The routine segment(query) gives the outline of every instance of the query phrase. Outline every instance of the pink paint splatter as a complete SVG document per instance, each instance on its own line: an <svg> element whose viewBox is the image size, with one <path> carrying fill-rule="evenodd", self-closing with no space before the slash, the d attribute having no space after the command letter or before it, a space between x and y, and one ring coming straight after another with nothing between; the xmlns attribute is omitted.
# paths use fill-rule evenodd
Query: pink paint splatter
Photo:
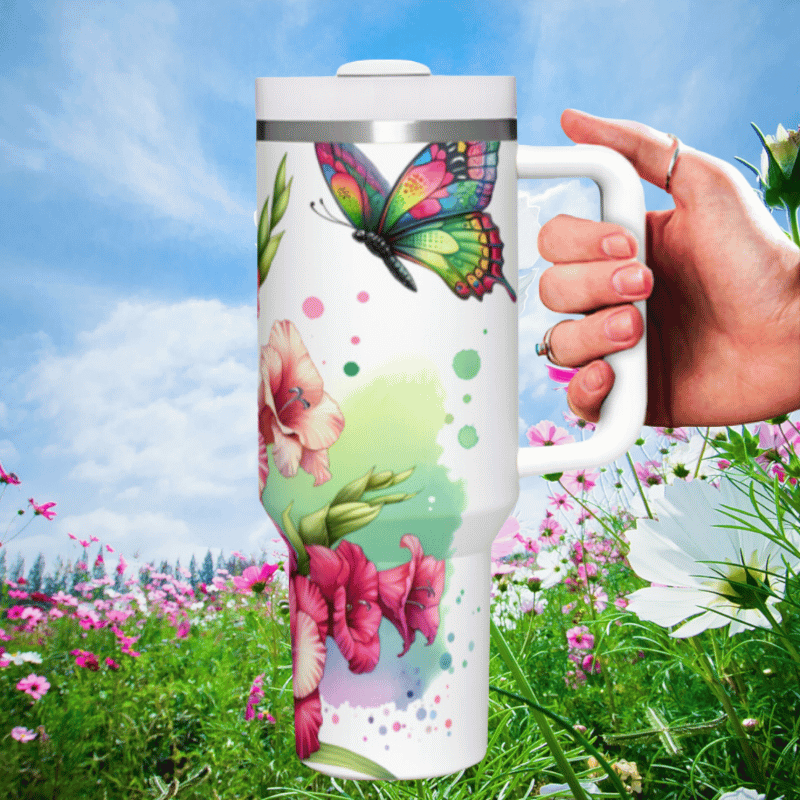
<svg viewBox="0 0 800 800"><path fill-rule="evenodd" d="M332 720L333 724L338 724L340 720L338 714L334 714L332 717Z"/></svg>
<svg viewBox="0 0 800 800"><path fill-rule="evenodd" d="M369 298L369 294L365 291L360 291L357 296L357 300L362 303L368 302Z"/></svg>
<svg viewBox="0 0 800 800"><path fill-rule="evenodd" d="M393 725L393 729L396 733L397 732L401 729L401 725L399 722L395 722Z"/></svg>
<svg viewBox="0 0 800 800"><path fill-rule="evenodd" d="M356 336L353 336L351 339L351 343L355 345L360 343L360 337Z"/></svg>
<svg viewBox="0 0 800 800"><path fill-rule="evenodd" d="M324 310L324 306L319 298L310 295L303 303L302 306L303 311L308 318L315 319L321 316Z"/></svg>
<svg viewBox="0 0 800 800"><path fill-rule="evenodd" d="M445 727L449 729L452 725L452 721L451 719L447 719L445 723Z"/></svg>
<svg viewBox="0 0 800 800"><path fill-rule="evenodd" d="M441 698L440 697L438 694L435 698L434 702L437 704L440 703Z"/></svg>

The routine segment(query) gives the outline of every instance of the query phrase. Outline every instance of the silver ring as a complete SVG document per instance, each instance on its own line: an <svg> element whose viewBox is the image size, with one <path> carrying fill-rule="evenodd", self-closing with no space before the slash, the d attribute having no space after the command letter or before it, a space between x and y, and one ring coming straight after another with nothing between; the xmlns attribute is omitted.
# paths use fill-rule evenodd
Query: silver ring
<svg viewBox="0 0 800 800"><path fill-rule="evenodd" d="M681 142L674 134L668 134L675 144L675 145L667 171L665 183L665 191L670 194L670 184L672 176L681 148Z"/></svg>
<svg viewBox="0 0 800 800"><path fill-rule="evenodd" d="M554 365L562 368L567 366L558 361L553 354L551 343L551 336L552 332L557 325L562 323L559 322L549 328L544 334L543 341L535 346L536 354L539 356L546 356L550 362Z"/></svg>

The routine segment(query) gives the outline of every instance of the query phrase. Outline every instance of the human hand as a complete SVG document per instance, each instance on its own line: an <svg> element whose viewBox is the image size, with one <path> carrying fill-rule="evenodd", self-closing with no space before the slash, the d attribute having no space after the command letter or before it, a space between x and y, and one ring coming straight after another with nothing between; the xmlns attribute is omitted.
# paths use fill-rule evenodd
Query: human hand
<svg viewBox="0 0 800 800"><path fill-rule="evenodd" d="M547 222L540 230L538 242L541 256L554 264L540 278L540 298L549 309L562 313L588 313L584 319L565 321L552 330L550 343L554 356L565 366L582 366L568 386L568 403L574 412L588 421L597 421L601 404L613 385L613 370L601 357L635 345L643 334L642 318L631 302L647 298L648 401L645 423L665 427L730 425L763 420L800 408L800 250L788 239L738 169L720 159L682 145L669 185L676 208L646 213L647 266L636 260L635 239L620 226L560 215ZM635 122L602 119L568 109L560 120L565 133L576 143L606 145L627 157L642 178L663 189L675 141L665 134Z"/></svg>

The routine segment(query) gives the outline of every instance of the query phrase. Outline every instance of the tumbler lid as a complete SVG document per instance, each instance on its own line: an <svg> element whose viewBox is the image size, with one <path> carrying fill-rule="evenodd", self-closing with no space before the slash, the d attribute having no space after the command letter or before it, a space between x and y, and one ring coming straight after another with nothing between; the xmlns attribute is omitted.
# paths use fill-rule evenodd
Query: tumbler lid
<svg viewBox="0 0 800 800"><path fill-rule="evenodd" d="M516 120L515 78L511 76L457 76L433 75L428 67L418 62L405 60L361 60L347 63L338 68L336 76L263 78L256 78L256 120L279 121L364 121Z"/></svg>

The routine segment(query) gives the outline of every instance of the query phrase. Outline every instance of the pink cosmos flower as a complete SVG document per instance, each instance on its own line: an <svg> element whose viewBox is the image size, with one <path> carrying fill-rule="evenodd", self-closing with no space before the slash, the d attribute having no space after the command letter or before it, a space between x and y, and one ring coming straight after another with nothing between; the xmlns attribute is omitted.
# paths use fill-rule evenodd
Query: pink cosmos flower
<svg viewBox="0 0 800 800"><path fill-rule="evenodd" d="M689 432L684 428L655 427L655 429L658 434L673 441L689 442Z"/></svg>
<svg viewBox="0 0 800 800"><path fill-rule="evenodd" d="M3 483L13 485L19 485L20 481L15 473L7 473L3 468L1 463L0 465L0 483Z"/></svg>
<svg viewBox="0 0 800 800"><path fill-rule="evenodd" d="M120 669L120 665L111 657L107 657L105 660L106 665L112 670L116 671Z"/></svg>
<svg viewBox="0 0 800 800"><path fill-rule="evenodd" d="M568 490L574 494L578 494L582 492L591 490L594 486L599 476L599 472L594 472L584 469L565 472L562 479L565 486Z"/></svg>
<svg viewBox="0 0 800 800"><path fill-rule="evenodd" d="M570 412L562 412L566 422L571 427L577 427L591 431L595 430L596 426L595 424L587 421Z"/></svg>
<svg viewBox="0 0 800 800"><path fill-rule="evenodd" d="M258 394L259 412L259 429L266 445L273 443L273 458L278 469L284 477L293 477L300 468L314 476L314 485L318 486L332 478L328 468L328 449L335 443L344 427L345 421L338 404L323 390L323 381L313 363L297 329L290 320L274 322L268 342L261 352L261 377Z"/></svg>
<svg viewBox="0 0 800 800"><path fill-rule="evenodd" d="M36 738L37 733L22 726L17 726L12 729L11 734L12 738L20 742L29 742Z"/></svg>
<svg viewBox="0 0 800 800"><path fill-rule="evenodd" d="M379 660L380 646L378 631L381 619L381 609L378 603L378 577L376 568L366 557L361 547L345 540L334 550L316 545L308 545L307 549L310 559L310 577L319 588L331 611L330 622L333 637L343 656L348 660L351 671L358 674L372 671Z"/></svg>
<svg viewBox="0 0 800 800"><path fill-rule="evenodd" d="M566 511L572 510L573 507L568 494L553 494L548 499L548 504Z"/></svg>
<svg viewBox="0 0 800 800"><path fill-rule="evenodd" d="M30 695L34 700L38 700L46 694L50 687L49 682L43 677L31 673L28 677L20 680L16 685L17 689Z"/></svg>
<svg viewBox="0 0 800 800"><path fill-rule="evenodd" d="M596 656L589 654L582 659L581 667L584 672L588 674L599 674L601 671L601 666L599 661Z"/></svg>
<svg viewBox="0 0 800 800"><path fill-rule="evenodd" d="M553 545L557 544L565 533L563 526L552 516L547 516L540 525L540 540L548 544ZM564 500L569 496L563 495Z"/></svg>
<svg viewBox="0 0 800 800"><path fill-rule="evenodd" d="M634 464L636 474L640 481L651 486L663 483L663 479L657 470L662 466L660 462L655 460L650 460L642 464L638 462Z"/></svg>
<svg viewBox="0 0 800 800"><path fill-rule="evenodd" d="M71 651L71 655L76 656L75 661L77 666L88 669L91 671L98 671L100 667L97 657L91 651L76 650Z"/></svg>
<svg viewBox="0 0 800 800"><path fill-rule="evenodd" d="M591 649L594 645L594 637L586 626L581 625L569 629L566 634L569 647L575 649Z"/></svg>
<svg viewBox="0 0 800 800"><path fill-rule="evenodd" d="M529 428L526 434L529 442L533 446L550 446L570 443L575 441L574 437L567 433L565 429L558 427L550 421L545 420Z"/></svg>
<svg viewBox="0 0 800 800"><path fill-rule="evenodd" d="M491 557L492 561L497 561L511 554L517 544L517 538L520 528L518 519L511 515L504 523L494 540L491 547Z"/></svg>
<svg viewBox="0 0 800 800"><path fill-rule="evenodd" d="M29 503L34 509L34 515L43 515L46 519L51 520L56 516L56 512L51 510L56 504L55 502L51 502L40 505L36 504L32 498L29 498Z"/></svg>
<svg viewBox="0 0 800 800"><path fill-rule="evenodd" d="M279 565L264 564L261 568L254 566L250 566L244 569L241 576L234 576L233 581L237 589L241 592L246 593L251 591L256 594L263 592L273 575L278 569Z"/></svg>
<svg viewBox="0 0 800 800"><path fill-rule="evenodd" d="M395 626L403 639L404 647L399 656L404 656L414 642L417 629L426 637L428 645L432 644L438 631L439 621L439 604L444 587L445 562L424 554L419 539L410 533L400 539L400 545L409 549L412 555L411 561L378 573L379 604L384 616Z"/></svg>

